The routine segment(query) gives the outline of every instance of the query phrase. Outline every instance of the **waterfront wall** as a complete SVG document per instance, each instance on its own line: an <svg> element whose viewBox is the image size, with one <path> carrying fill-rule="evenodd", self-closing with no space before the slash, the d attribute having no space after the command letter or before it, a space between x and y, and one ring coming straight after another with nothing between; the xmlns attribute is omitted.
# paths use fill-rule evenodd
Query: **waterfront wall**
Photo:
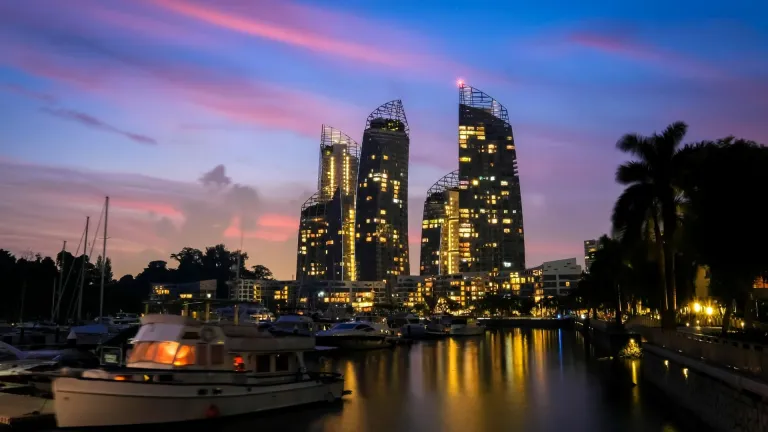
<svg viewBox="0 0 768 432"><path fill-rule="evenodd" d="M657 387L681 407L695 414L704 422L717 431L752 432L763 432L768 430L768 385L740 373L706 363L651 344L643 344L642 378Z"/></svg>
<svg viewBox="0 0 768 432"><path fill-rule="evenodd" d="M573 327L573 320L569 318L556 319L525 317L519 318L485 318L478 320L490 329L507 328L522 328L545 329L569 329Z"/></svg>

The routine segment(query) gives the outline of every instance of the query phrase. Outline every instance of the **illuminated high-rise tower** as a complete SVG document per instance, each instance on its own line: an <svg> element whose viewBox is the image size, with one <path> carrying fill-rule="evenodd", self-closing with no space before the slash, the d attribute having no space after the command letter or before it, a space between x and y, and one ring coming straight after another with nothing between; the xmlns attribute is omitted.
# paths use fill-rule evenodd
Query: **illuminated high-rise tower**
<svg viewBox="0 0 768 432"><path fill-rule="evenodd" d="M420 263L420 275L437 275L458 273L460 260L459 251L459 190L458 171L453 171L439 180L428 190L423 212Z"/></svg>
<svg viewBox="0 0 768 432"><path fill-rule="evenodd" d="M335 128L323 124L321 137L318 182L318 191L307 200L302 207L299 230L297 267L297 279L301 281L312 280L357 280L355 261L355 206L356 188L359 160L359 145L348 136Z"/></svg>
<svg viewBox="0 0 768 432"><path fill-rule="evenodd" d="M461 271L473 271L493 272L525 269L525 254L521 192L514 138L506 108L490 96L460 82L459 125L459 247Z"/></svg>
<svg viewBox="0 0 768 432"><path fill-rule="evenodd" d="M379 107L368 116L363 137L358 180L356 227L357 233L356 255L358 275L358 280L375 281L390 281L398 275L409 274L408 229L408 186L409 128L401 100L393 100Z"/></svg>

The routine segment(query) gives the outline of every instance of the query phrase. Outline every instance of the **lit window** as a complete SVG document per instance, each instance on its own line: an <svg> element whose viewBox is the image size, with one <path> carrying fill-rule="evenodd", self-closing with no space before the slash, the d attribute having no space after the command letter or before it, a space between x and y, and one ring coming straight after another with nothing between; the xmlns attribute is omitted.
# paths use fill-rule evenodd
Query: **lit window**
<svg viewBox="0 0 768 432"><path fill-rule="evenodd" d="M471 161L471 157L465 156L461 157L459 159L460 162L469 162Z"/></svg>

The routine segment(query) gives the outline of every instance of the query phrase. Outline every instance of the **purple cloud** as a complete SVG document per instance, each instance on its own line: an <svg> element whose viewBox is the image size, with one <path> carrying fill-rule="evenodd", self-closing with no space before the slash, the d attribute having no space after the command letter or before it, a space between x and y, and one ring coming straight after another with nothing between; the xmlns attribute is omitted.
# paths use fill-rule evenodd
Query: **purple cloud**
<svg viewBox="0 0 768 432"><path fill-rule="evenodd" d="M121 135L135 142L143 144L156 145L158 144L156 140L147 136L122 130L88 114L74 110L59 108L53 108L45 107L40 109L45 113L60 118L78 123L92 128L106 131Z"/></svg>

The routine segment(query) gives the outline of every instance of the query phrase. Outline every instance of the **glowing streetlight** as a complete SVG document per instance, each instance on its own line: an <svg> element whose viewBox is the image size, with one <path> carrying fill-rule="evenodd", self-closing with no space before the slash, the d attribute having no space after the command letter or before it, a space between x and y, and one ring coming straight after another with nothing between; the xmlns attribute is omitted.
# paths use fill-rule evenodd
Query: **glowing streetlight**
<svg viewBox="0 0 768 432"><path fill-rule="evenodd" d="M698 303L694 303L693 308L693 309L695 313L699 313L700 312L702 308L701 304L697 302Z"/></svg>
<svg viewBox="0 0 768 432"><path fill-rule="evenodd" d="M707 306L705 310L705 313L709 316L711 316L713 313L713 308L711 306Z"/></svg>
<svg viewBox="0 0 768 432"><path fill-rule="evenodd" d="M456 83L459 88L464 87L464 80L460 78L458 78Z"/></svg>

